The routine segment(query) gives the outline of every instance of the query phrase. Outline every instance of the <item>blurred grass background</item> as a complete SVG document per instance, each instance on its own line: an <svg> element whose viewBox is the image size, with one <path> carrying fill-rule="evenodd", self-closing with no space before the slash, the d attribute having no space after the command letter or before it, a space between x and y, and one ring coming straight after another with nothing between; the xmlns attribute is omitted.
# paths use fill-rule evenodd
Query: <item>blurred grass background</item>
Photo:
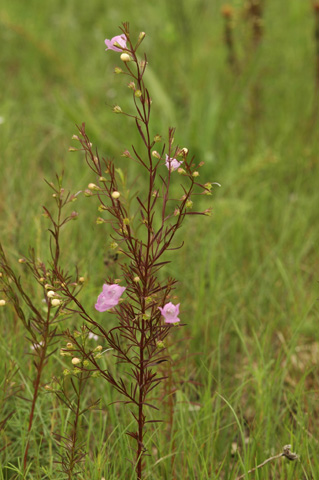
<svg viewBox="0 0 319 480"><path fill-rule="evenodd" d="M214 192L212 218L189 218L181 231L186 246L175 254L167 271L180 280L176 293L181 303L189 351L202 353L187 361L185 377L198 385L180 384L177 397L175 442L171 449L178 447L176 478L235 478L235 472L247 470L291 442L302 462L263 467L255 478L318 478L318 398L318 205L318 83L316 77L315 15L312 2L263 0L261 43L254 45L251 20L244 0L229 2L232 7L232 31L240 72L234 73L227 62L227 49L224 38L225 18L221 15L222 1L190 0L183 2L105 2L94 0L89 2L52 0L47 2L6 0L0 6L1 65L0 76L0 158L1 170L0 223L1 241L13 262L33 245L41 258L47 254L46 220L41 217L41 204L50 205L50 193L42 179L52 180L56 172L65 171L64 186L72 191L84 190L93 179L80 154L67 152L77 124L86 123L88 134L103 156L114 157L133 180L136 170L119 155L133 144L140 144L132 122L111 112L114 103L130 110L130 96L123 77L113 75L113 68L120 63L117 53L104 51L104 39L116 36L122 21L130 21L132 33L147 32L141 51L146 51L149 62L147 80L152 99L153 132L165 135L169 126L177 127L175 140L206 163L201 172L202 181L219 181L223 187ZM83 295L88 304L96 297L107 273L104 264L109 236L95 223L97 204L81 197L76 207L80 214L78 222L66 231L64 256L69 265L78 264L89 281ZM20 365L28 347L23 345L23 334L18 325L3 320L2 351ZM90 478L130 478L124 459L121 469L107 470L105 465L98 470L91 454ZM171 478L169 459L150 471L150 478ZM164 456L165 440L158 431L153 461ZM54 478L52 463L47 468L31 478ZM15 450L6 449L4 465L20 454L18 445ZM202 407L193 413L183 406L191 399ZM10 319L9 308L1 311L2 319ZM240 453L231 454L231 446L235 441ZM110 422L116 426L116 412Z"/></svg>

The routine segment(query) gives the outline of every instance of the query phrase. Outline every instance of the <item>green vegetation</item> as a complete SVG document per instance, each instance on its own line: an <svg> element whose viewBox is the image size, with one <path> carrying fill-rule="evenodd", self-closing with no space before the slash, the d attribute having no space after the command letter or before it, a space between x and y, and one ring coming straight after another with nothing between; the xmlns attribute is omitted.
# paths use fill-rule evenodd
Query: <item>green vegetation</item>
<svg viewBox="0 0 319 480"><path fill-rule="evenodd" d="M204 210L211 199L213 216L187 219L179 234L186 246L171 253L172 263L164 269L179 279L176 292L185 328L176 330L174 349L175 409L172 429L160 424L150 436L147 479L232 480L247 472L246 478L287 480L319 478L318 437L319 334L318 327L318 251L319 95L316 74L315 16L311 2L264 0L260 38L253 37L253 21L242 0L232 0L231 21L238 71L228 64L224 30L227 18L221 14L222 1L197 0L152 2L52 1L29 0L24 7L16 0L4 0L0 9L1 64L0 77L0 160L1 170L0 227L1 242L16 271L30 286L30 295L37 294L18 259L33 245L37 257L47 259L49 252L47 221L42 215L42 205L52 206L51 192L42 179L50 181L64 170L64 187L72 192L84 190L93 179L81 153L68 153L76 127L85 121L89 137L102 156L114 157L133 183L139 170L120 154L139 140L132 120L111 112L114 103L129 111L131 101L124 77L113 75L114 66L121 64L117 54L104 51L104 39L118 35L122 21L129 21L132 33L147 32L141 50L146 52L149 63L146 81L152 96L153 134L167 135L168 126L176 126L175 142L205 163L200 172L202 182L216 181L223 185L201 203ZM0 433L0 479L63 479L56 462L59 449L52 433L63 435L70 415L53 394L42 389L37 404L29 475L21 473L25 447L33 366L25 331L8 304L0 310L1 336L0 392L1 422L13 411ZM132 442L125 433L131 417L121 404L112 404L120 395L96 379L84 390L84 405L100 398L100 404L82 417L83 437L88 454L81 479L134 479L130 463ZM109 255L109 232L95 221L99 215L96 202L80 194L76 207L80 217L62 232L62 257L70 269L77 267L86 280L80 299L94 311L94 304L109 269L116 272L116 264L103 264ZM288 443L300 457L299 461L274 460L250 475L247 471L280 451ZM61 375L68 361L53 353L45 373L45 383ZM163 399L163 418L168 417ZM73 318L73 325L80 325L80 319Z"/></svg>

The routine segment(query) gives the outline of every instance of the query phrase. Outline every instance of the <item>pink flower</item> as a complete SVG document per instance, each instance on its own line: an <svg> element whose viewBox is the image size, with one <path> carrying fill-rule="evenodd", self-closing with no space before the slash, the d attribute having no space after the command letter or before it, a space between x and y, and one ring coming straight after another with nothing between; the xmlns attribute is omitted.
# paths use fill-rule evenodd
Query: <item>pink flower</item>
<svg viewBox="0 0 319 480"><path fill-rule="evenodd" d="M170 302L163 307L164 308L158 307L160 309L161 313L164 318L164 322L167 323L176 323L180 321L178 317L179 313L179 308L180 304L176 305L176 306Z"/></svg>
<svg viewBox="0 0 319 480"><path fill-rule="evenodd" d="M116 306L119 302L119 300L124 291L125 291L126 287L122 287L116 284L109 285L104 283L102 293L98 296L97 301L94 308L100 312L104 312Z"/></svg>
<svg viewBox="0 0 319 480"><path fill-rule="evenodd" d="M116 43L120 45L121 47L125 49L126 47L127 38L126 37L124 34L113 37L111 40L105 39L105 43L107 47L106 50L110 49L111 50L119 52L120 52L124 51L113 44Z"/></svg>
<svg viewBox="0 0 319 480"><path fill-rule="evenodd" d="M179 161L173 158L170 158L166 153L166 158L165 163L166 167L171 171L177 170L179 167L183 162L184 161Z"/></svg>

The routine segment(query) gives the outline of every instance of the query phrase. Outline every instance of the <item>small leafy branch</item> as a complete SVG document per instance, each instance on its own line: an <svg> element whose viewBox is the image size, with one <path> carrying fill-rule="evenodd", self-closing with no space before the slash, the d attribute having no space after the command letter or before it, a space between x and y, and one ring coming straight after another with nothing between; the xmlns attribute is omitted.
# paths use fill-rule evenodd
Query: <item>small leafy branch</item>
<svg viewBox="0 0 319 480"><path fill-rule="evenodd" d="M82 471L82 465L86 455L85 447L85 442L81 433L81 422L83 415L93 408L97 407L98 402L94 402L84 405L84 392L92 373L78 367L82 366L85 367L89 366L89 362L82 357L76 357L73 343L67 342L66 347L60 350L60 355L67 358L71 358L72 367L64 370L62 379L54 379L51 389L63 405L67 407L71 415L71 420L68 420L68 431L63 435L55 433L56 440L62 451L59 454L61 460L55 463L61 464L62 472L66 475L68 480L71 480ZM81 344L84 350L88 340L91 334L84 324L81 332L75 331L72 336L70 332L66 332L66 339L77 338L77 343ZM101 351L101 346L96 346L93 351L97 354Z"/></svg>
<svg viewBox="0 0 319 480"><path fill-rule="evenodd" d="M42 294L42 302L39 298L38 291L28 291L21 279L11 267L0 244L0 265L1 273L0 282L1 290L12 305L26 332L26 338L29 342L35 370L35 376L33 380L33 390L27 430L28 435L24 453L23 464L24 471L26 471L28 462L28 454L30 446L30 437L34 420L36 403L43 383L43 374L50 357L54 354L56 349L52 348L56 343L57 323L68 316L63 310L63 306L67 305L69 299L62 300L59 292L61 288L58 278L63 274L64 281L68 284L75 296L79 290L76 282L72 282L71 277L60 268L60 236L61 228L68 222L77 217L77 213L73 212L62 219L62 211L65 206L76 199L76 195L66 194L62 186L62 178L57 176L57 185L47 182L52 190L57 209L56 219L45 206L43 215L49 219L52 225L49 230L51 234L50 249L51 258L47 264L37 259L34 249L30 249L29 257L24 257L19 260L31 273Z"/></svg>

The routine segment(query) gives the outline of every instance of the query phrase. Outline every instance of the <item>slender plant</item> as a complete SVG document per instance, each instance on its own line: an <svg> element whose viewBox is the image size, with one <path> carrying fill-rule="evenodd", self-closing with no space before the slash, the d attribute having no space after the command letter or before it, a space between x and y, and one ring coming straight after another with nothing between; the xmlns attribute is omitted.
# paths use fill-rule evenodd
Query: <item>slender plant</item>
<svg viewBox="0 0 319 480"><path fill-rule="evenodd" d="M67 305L67 298L62 302L59 292L60 287L57 274L63 272L64 281L69 284L74 296L78 292L77 282L73 282L70 276L63 271L60 266L60 238L61 228L68 222L77 217L77 213L73 212L69 215L62 217L62 210L69 203L76 199L76 195L66 194L62 186L62 177L57 177L57 184L47 183L53 191L57 212L55 216L44 206L44 215L51 221L50 259L47 264L37 259L34 249L30 249L29 256L20 258L18 262L26 266L36 283L40 288L40 296L38 290L30 288L28 281L24 283L11 266L0 244L0 265L1 273L0 282L1 290L12 305L18 318L22 321L30 347L30 354L33 358L33 363L35 374L32 380L32 396L27 429L27 437L23 460L23 471L27 471L32 428L34 423L36 405L41 389L46 386L43 380L44 371L50 358L55 351L57 328L57 323L66 318L67 314L63 313L63 305Z"/></svg>
<svg viewBox="0 0 319 480"><path fill-rule="evenodd" d="M111 246L124 260L119 262L123 279L108 277L95 306L99 312L109 312L117 317L117 325L110 330L106 330L101 321L90 315L83 305L75 298L61 276L60 280L64 296L74 301L75 307L67 307L72 314L77 313L101 335L121 366L117 378L108 369L102 368L94 353L86 350L76 337L70 335L70 341L74 347L91 365L91 369L95 370L122 395L136 424L136 429L127 433L135 440L135 466L137 479L142 479L145 466L144 457L147 453L145 436L149 425L160 420L150 415L150 410L158 410L154 389L166 378L156 366L169 358L165 350L164 341L174 326L180 325L179 310L180 304L175 305L170 301L176 280L170 277L163 279L158 271L170 262L164 257L167 252L176 250L183 245L174 243L175 237L187 215L210 215L210 209L203 211L194 211L192 197L196 195L210 195L213 183L198 183L199 170L203 163L196 164L194 158L190 158L187 148L174 147L174 129L169 127L167 145L163 144L160 153L154 148L163 141L159 134L153 135L151 129L151 96L144 82L144 76L148 62L145 54L141 60L136 53L145 35L144 31L139 34L136 44L132 41L128 23L123 23L121 35L105 41L107 49L119 52L123 66L115 68L115 73L129 78L128 86L132 93L134 113L124 112L119 104L113 107L113 112L132 119L142 140L144 151L140 151L134 146L122 154L131 162L136 162L145 176L145 187L136 195L134 212L126 191L120 190L122 172L116 168L113 160L100 158L98 151L94 150L83 123L74 139L80 143L80 148L71 147L71 151L82 150L88 165L96 176L95 183L90 183L85 195L95 197L99 202L99 209L104 215L98 218L98 223L108 224L112 227ZM178 195L177 176L181 179L180 190ZM78 368L90 370L82 365ZM124 281L126 286L118 285Z"/></svg>

